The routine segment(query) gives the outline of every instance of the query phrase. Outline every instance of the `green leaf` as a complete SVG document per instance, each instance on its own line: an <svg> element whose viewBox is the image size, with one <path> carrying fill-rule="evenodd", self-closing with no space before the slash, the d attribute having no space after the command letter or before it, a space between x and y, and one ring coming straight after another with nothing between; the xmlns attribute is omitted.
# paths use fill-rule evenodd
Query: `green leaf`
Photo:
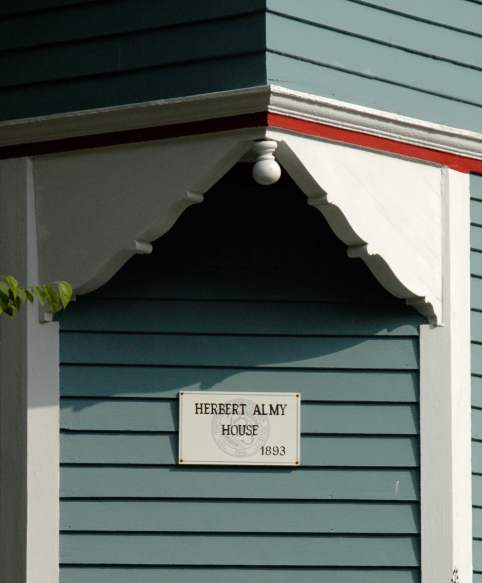
<svg viewBox="0 0 482 583"><path fill-rule="evenodd" d="M13 303L10 303L6 309L5 308L5 312L10 316L13 317L18 311L16 307Z"/></svg>
<svg viewBox="0 0 482 583"><path fill-rule="evenodd" d="M58 281L57 284L60 300L63 308L66 308L70 302L73 294L73 290L71 285L65 281Z"/></svg>
<svg viewBox="0 0 482 583"><path fill-rule="evenodd" d="M34 296L36 296L42 306L45 304L47 300L47 295L44 286L39 285L35 285L30 288L31 291Z"/></svg>
<svg viewBox="0 0 482 583"><path fill-rule="evenodd" d="M9 288L4 284L0 284L0 306L4 309L2 310L6 312L11 302L11 299L9 295Z"/></svg>
<svg viewBox="0 0 482 583"><path fill-rule="evenodd" d="M17 289L17 293L18 299L22 302L26 302L27 300L27 298L25 290L20 286Z"/></svg>
<svg viewBox="0 0 482 583"><path fill-rule="evenodd" d="M5 276L5 280L7 283L13 295L13 297L16 297L18 292L19 284L15 277L14 277L10 275L6 275L8 276Z"/></svg>
<svg viewBox="0 0 482 583"><path fill-rule="evenodd" d="M16 315L24 303L29 302L33 302L36 297L41 305L47 304L51 312L54 313L66 308L71 301L73 293L72 287L67 281L59 281L49 284L45 284L35 285L28 288L22 287L14 276L0 274L0 315L5 314L12 316Z"/></svg>
<svg viewBox="0 0 482 583"><path fill-rule="evenodd" d="M62 305L58 291L55 285L46 285L45 288L47 296L47 301L53 314L61 309Z"/></svg>
<svg viewBox="0 0 482 583"><path fill-rule="evenodd" d="M2 284L0 284L0 301L3 303L9 303L10 299L9 294L9 288L8 288Z"/></svg>

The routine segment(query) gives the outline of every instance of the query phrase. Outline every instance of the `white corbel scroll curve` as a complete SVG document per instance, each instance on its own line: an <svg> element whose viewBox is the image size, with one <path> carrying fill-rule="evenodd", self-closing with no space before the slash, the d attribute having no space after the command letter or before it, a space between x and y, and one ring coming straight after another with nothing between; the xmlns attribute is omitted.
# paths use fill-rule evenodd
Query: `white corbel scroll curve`
<svg viewBox="0 0 482 583"><path fill-rule="evenodd" d="M108 281L134 253L150 253L150 243L165 233L189 205L203 201L203 194L237 162L252 145L251 138L237 134L220 134L154 142L88 150L38 157L33 160L38 227L40 276L42 281L66 280L71 282L77 294L90 292Z"/></svg>
<svg viewBox="0 0 482 583"><path fill-rule="evenodd" d="M346 145L328 142L312 138L273 131L268 136L279 141L276 157L307 196L310 204L320 210L335 233L348 247L348 256L361 258L384 287L395 296L406 300L433 323L442 323L442 186L441 168L431 165Z"/></svg>

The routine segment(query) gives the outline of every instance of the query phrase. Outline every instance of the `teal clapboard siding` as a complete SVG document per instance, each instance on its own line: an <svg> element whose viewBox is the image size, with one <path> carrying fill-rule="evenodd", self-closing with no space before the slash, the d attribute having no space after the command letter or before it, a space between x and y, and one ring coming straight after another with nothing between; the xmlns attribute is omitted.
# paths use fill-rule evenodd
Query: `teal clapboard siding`
<svg viewBox="0 0 482 583"><path fill-rule="evenodd" d="M0 119L10 119L262 85L269 83L453 126L482 131L482 10L480 4L469 0L425 0L330 0L329 7L318 0L260 0L192 2L155 2L151 0L60 1L37 0L0 6Z"/></svg>
<svg viewBox="0 0 482 583"><path fill-rule="evenodd" d="M482 580L482 176L472 174L471 180L471 309L472 365L472 461L473 483L473 529L474 543L473 550L475 581Z"/></svg>
<svg viewBox="0 0 482 583"><path fill-rule="evenodd" d="M320 213L306 204L304 197L285 175L277 186L267 189L255 185L241 164L216 185L203 204L187 210L168 234L156 243L152 256L133 258L112 281L93 294L80 298L61 317L61 583L176 582L190 583L228 579L239 582L341 582L418 583L420 578L418 328L422 320L415 312L388 296L359 261L347 259L344 247L330 231ZM302 392L301 431L302 468L177 467L178 390L298 391Z"/></svg>
<svg viewBox="0 0 482 583"><path fill-rule="evenodd" d="M109 106L266 84L264 0L191 2L187 0L172 2L157 2L150 0L117 0L68 2L38 0L34 2L3 3L0 9L0 117L8 119Z"/></svg>
<svg viewBox="0 0 482 583"><path fill-rule="evenodd" d="M340 569L326 568L322 570L305 567L295 569L287 567L277 568L249 568L239 569L225 568L221 569L207 568L201 571L197 568L186 568L179 570L169 568L147 567L140 569L133 568L126 572L123 568L101 567L93 567L80 570L75 568L65 568L69 573L71 583L83 583L87 581L91 583L158 583L163 580L172 583L213 583L221 578L232 583L245 583L249 580L255 583L308 583L383 583L388 580L394 583L416 583L418 579L418 573L416 569L393 570L389 569Z"/></svg>
<svg viewBox="0 0 482 583"><path fill-rule="evenodd" d="M430 0L422 2L399 0L331 0L328 7L317 0L294 2L287 0L267 0L267 69L269 82L312 93L453 126L482 131L482 7L466 0Z"/></svg>

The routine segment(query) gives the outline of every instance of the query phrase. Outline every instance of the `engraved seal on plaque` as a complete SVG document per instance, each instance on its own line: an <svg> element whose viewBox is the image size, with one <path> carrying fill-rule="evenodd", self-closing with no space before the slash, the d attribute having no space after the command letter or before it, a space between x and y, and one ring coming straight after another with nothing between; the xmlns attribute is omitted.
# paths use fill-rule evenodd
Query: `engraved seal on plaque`
<svg viewBox="0 0 482 583"><path fill-rule="evenodd" d="M268 440L270 432L270 425L267 417L260 415L254 415L255 403L247 399L229 401L231 403L245 404L244 405L242 414L217 415L213 418L211 428L212 437L220 450L229 455L236 458L242 458L254 455Z"/></svg>

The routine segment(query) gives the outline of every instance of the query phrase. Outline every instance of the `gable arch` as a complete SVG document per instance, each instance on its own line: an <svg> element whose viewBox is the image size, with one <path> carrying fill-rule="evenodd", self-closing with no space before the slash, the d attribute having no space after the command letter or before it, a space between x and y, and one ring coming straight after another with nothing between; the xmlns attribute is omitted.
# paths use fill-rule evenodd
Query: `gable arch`
<svg viewBox="0 0 482 583"><path fill-rule="evenodd" d="M274 130L239 131L96 149L33 158L33 180L36 196L41 280L67 279L72 282L78 295L92 291L110 279L134 253L149 253L151 242L167 232L187 206L202 201L203 194L253 147L253 141L266 137L277 143L276 158L308 198L309 204L320 210L337 236L348 246L348 256L362 258L380 283L392 294L412 304L433 323L443 322L442 297L442 250L444 171L438 166L350 146Z"/></svg>

